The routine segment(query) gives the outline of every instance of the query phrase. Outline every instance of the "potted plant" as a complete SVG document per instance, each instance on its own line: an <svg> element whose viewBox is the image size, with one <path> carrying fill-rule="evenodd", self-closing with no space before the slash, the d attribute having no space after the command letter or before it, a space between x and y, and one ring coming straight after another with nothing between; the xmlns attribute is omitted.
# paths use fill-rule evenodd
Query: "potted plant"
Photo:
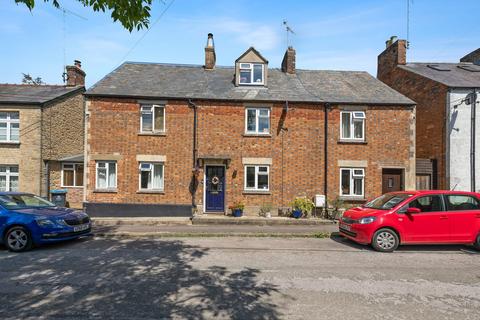
<svg viewBox="0 0 480 320"><path fill-rule="evenodd" d="M313 211L314 205L313 201L308 198L306 196L304 197L299 197L295 198L291 205L292 205L293 209L292 212L292 216L297 219L303 216L305 217L309 217Z"/></svg>
<svg viewBox="0 0 480 320"><path fill-rule="evenodd" d="M259 215L263 217L270 218L271 218L271 216L272 204L268 203L264 203L260 208L260 210Z"/></svg>
<svg viewBox="0 0 480 320"><path fill-rule="evenodd" d="M332 205L335 211L335 214L333 215L333 219L340 219L343 215L343 214L346 210L344 205L344 201L339 197L337 197L332 203Z"/></svg>
<svg viewBox="0 0 480 320"><path fill-rule="evenodd" d="M241 217L243 215L243 211L245 206L242 202L238 202L231 206L232 215L235 217Z"/></svg>

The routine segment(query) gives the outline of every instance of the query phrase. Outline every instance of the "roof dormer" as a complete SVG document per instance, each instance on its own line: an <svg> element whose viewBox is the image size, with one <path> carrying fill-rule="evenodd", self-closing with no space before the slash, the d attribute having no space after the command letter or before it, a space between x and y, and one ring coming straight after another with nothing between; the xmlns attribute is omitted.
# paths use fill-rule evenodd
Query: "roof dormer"
<svg viewBox="0 0 480 320"><path fill-rule="evenodd" d="M255 48L251 47L241 55L235 62L235 86L267 86L268 62Z"/></svg>

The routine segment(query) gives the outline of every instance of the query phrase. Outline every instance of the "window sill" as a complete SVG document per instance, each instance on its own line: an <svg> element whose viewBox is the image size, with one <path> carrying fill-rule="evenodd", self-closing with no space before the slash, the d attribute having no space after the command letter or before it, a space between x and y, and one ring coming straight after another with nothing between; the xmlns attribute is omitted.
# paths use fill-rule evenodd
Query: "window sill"
<svg viewBox="0 0 480 320"><path fill-rule="evenodd" d="M352 196L340 196L339 199L344 201L359 202L364 202L368 200L362 196L358 197Z"/></svg>
<svg viewBox="0 0 480 320"><path fill-rule="evenodd" d="M243 137L259 137L270 138L273 136L269 133L267 134L255 133L245 133L244 132Z"/></svg>
<svg viewBox="0 0 480 320"><path fill-rule="evenodd" d="M65 188L76 189L80 189L84 187L82 186L61 186L61 188Z"/></svg>
<svg viewBox="0 0 480 320"><path fill-rule="evenodd" d="M247 195L271 195L271 193L270 191L252 190L244 190L242 193L242 194Z"/></svg>
<svg viewBox="0 0 480 320"><path fill-rule="evenodd" d="M96 193L116 193L119 191L115 188L113 189L94 189L93 192Z"/></svg>
<svg viewBox="0 0 480 320"><path fill-rule="evenodd" d="M15 146L16 145L20 145L20 142L10 141L0 141L0 145L11 145Z"/></svg>
<svg viewBox="0 0 480 320"><path fill-rule="evenodd" d="M353 140L347 139L340 139L339 141L338 139L338 144L362 144L366 145L367 143L367 141L365 140L355 140L351 139Z"/></svg>
<svg viewBox="0 0 480 320"><path fill-rule="evenodd" d="M139 194L164 194L166 193L162 190L137 190L136 193Z"/></svg>
<svg viewBox="0 0 480 320"><path fill-rule="evenodd" d="M161 132L139 132L138 135L141 136L165 136L167 135L165 131Z"/></svg>

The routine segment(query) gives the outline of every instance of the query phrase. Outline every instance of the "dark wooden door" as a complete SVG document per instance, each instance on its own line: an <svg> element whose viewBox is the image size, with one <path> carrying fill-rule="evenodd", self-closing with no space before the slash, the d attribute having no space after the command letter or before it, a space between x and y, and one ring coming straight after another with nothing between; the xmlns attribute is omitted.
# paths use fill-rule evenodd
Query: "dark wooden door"
<svg viewBox="0 0 480 320"><path fill-rule="evenodd" d="M404 190L403 181L403 170L401 169L383 169L382 174L382 194L390 192L400 191Z"/></svg>
<svg viewBox="0 0 480 320"><path fill-rule="evenodd" d="M206 166L205 188L206 192L205 198L206 204L206 211L223 212L225 209L225 166Z"/></svg>

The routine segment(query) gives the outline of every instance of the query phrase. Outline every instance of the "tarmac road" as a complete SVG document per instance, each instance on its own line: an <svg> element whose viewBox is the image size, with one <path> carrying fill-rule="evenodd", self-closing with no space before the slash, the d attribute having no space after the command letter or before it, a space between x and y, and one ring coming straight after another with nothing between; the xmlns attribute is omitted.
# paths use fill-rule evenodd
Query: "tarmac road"
<svg viewBox="0 0 480 320"><path fill-rule="evenodd" d="M392 254L381 254L338 237L332 239L274 238L227 238L110 239L92 238L44 247L18 255L0 249L0 316L4 319L258 319L480 319L480 254L469 247L459 246L439 246L405 247Z"/></svg>

